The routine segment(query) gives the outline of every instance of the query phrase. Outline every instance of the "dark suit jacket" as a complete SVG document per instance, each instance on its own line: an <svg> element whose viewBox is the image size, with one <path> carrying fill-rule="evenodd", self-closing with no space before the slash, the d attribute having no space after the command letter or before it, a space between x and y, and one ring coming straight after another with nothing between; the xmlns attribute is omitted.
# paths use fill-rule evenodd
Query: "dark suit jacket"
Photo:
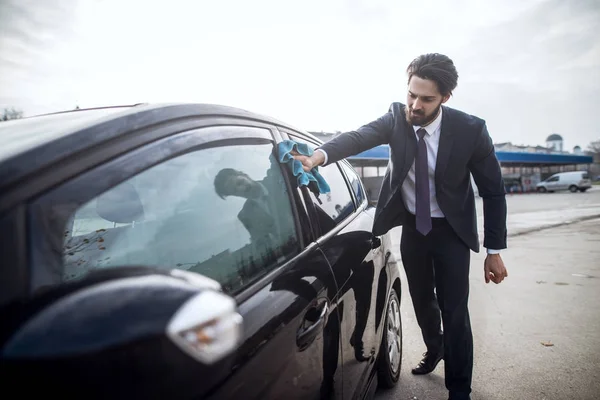
<svg viewBox="0 0 600 400"><path fill-rule="evenodd" d="M259 201L252 199L247 199L242 208L238 214L238 218L242 223L249 233L252 241L263 240L266 238L271 238L271 236L277 233L275 225L274 216L266 208L265 204L261 205Z"/></svg>
<svg viewBox="0 0 600 400"><path fill-rule="evenodd" d="M440 141L438 150L435 179L437 201L448 222L461 239L475 252L480 252L474 194L470 178L472 174L484 204L484 247L498 250L506 248L506 209L505 190L499 163L495 153L493 144L483 120L474 116L443 106ZM404 104L393 102L387 114L355 131L345 133L320 146L328 155L328 163L332 163L382 144L390 144L390 158L388 168L382 183L377 206L373 231L374 235L380 235L405 222L407 213L402 197L401 187L410 169L416 155L417 143L413 128L405 119Z"/></svg>

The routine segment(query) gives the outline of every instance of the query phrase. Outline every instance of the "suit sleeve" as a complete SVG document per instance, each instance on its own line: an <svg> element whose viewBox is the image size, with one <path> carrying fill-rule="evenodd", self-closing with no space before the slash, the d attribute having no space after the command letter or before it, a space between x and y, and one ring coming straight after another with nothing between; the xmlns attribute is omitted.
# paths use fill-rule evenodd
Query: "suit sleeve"
<svg viewBox="0 0 600 400"><path fill-rule="evenodd" d="M354 131L343 133L318 148L327 153L327 165L338 161L357 154L382 144L388 144L394 125L394 114L391 106L388 113Z"/></svg>
<svg viewBox="0 0 600 400"><path fill-rule="evenodd" d="M475 149L469 162L469 169L473 176L479 192L479 196L483 198L484 220L484 241L483 246L489 249L499 250L507 248L507 231L506 227L507 209L505 194L505 188L500 165L495 152L492 140L488 132L486 125L484 124L478 137Z"/></svg>

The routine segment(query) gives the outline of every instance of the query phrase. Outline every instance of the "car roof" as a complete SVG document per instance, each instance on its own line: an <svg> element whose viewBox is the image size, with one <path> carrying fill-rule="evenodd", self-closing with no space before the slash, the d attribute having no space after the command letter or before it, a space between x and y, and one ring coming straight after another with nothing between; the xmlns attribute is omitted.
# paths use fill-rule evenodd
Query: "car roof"
<svg viewBox="0 0 600 400"><path fill-rule="evenodd" d="M110 140L132 130L151 126L179 119L191 118L220 117L242 118L275 125L297 131L320 142L312 135L275 119L238 108L211 104L171 103L167 104L143 104L74 110L19 119L0 123L0 187L14 184L17 180L74 153L81 151Z"/></svg>
<svg viewBox="0 0 600 400"><path fill-rule="evenodd" d="M122 106L118 107L110 107L91 109L78 110L66 112L60 112L7 121L0 123L0 162L31 149L41 146L56 139L67 135L71 132L81 129L91 124L96 123L109 116L126 110L131 107Z"/></svg>

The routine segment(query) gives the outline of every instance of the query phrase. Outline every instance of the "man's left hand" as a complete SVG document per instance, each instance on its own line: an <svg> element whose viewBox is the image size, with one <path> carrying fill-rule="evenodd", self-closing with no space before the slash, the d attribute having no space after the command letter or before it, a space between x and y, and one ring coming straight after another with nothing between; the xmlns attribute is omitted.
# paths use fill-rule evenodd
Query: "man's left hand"
<svg viewBox="0 0 600 400"><path fill-rule="evenodd" d="M497 284L501 283L508 275L507 270L501 257L500 254L488 254L485 260L484 265L484 272L485 280L486 284L491 281Z"/></svg>

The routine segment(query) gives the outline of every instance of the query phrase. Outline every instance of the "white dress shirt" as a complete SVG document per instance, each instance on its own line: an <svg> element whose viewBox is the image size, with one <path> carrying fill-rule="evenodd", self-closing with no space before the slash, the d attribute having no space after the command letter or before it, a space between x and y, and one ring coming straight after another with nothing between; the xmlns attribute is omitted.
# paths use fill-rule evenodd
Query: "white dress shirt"
<svg viewBox="0 0 600 400"><path fill-rule="evenodd" d="M441 130L442 112L441 108L439 113L435 120L423 128L427 133L423 138L427 148L427 155L429 183L431 217L436 218L442 218L445 217L438 204L436 195L435 178L436 163ZM414 160L401 188L405 207L412 215L416 214L415 168L415 162ZM413 125L414 132L417 142L420 141L416 131L423 127Z"/></svg>
<svg viewBox="0 0 600 400"><path fill-rule="evenodd" d="M442 113L442 108L440 108L440 112L434 121L424 127L427 133L424 138L427 147L430 202L431 218L443 218L444 215L439 206L436 195L435 175L437 156L441 131ZM415 168L415 162L414 160L401 188L402 196L406 208L411 214L416 214ZM422 126L413 125L414 133L418 143L419 138L416 132ZM500 250L487 249L487 254L499 254ZM323 153L325 158L324 165L326 165L328 160L327 153L320 149L316 149Z"/></svg>

